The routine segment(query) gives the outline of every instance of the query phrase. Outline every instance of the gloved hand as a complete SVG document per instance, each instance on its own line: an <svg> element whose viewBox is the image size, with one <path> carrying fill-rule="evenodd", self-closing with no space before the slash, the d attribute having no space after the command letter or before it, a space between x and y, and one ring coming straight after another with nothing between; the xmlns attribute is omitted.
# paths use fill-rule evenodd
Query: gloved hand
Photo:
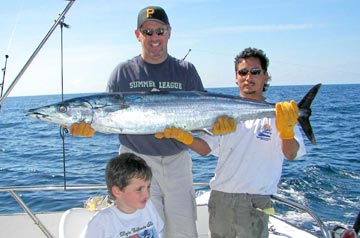
<svg viewBox="0 0 360 238"><path fill-rule="evenodd" d="M280 102L276 104L276 126L282 139L293 139L294 137L294 127L297 122L298 114L298 108L296 103L293 99L289 102Z"/></svg>
<svg viewBox="0 0 360 238"><path fill-rule="evenodd" d="M222 117L218 117L215 123L214 123L212 131L214 135L222 135L230 133L235 131L236 129L236 124L235 120L231 117L225 116L220 116Z"/></svg>
<svg viewBox="0 0 360 238"><path fill-rule="evenodd" d="M192 135L190 133L178 128L172 127L168 127L170 128L165 128L163 133L156 133L155 136L158 139L166 138L170 139L171 138L183 143L183 144L188 145L192 143L194 139Z"/></svg>
<svg viewBox="0 0 360 238"><path fill-rule="evenodd" d="M83 121L80 121L82 122L72 124L70 128L70 134L74 136L78 136L91 137L94 135L95 131L91 126L91 125Z"/></svg>

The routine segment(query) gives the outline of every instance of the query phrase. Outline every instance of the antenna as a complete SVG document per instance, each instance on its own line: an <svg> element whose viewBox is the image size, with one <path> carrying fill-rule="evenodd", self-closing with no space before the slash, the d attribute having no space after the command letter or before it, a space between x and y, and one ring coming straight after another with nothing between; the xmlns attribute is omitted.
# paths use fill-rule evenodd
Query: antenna
<svg viewBox="0 0 360 238"><path fill-rule="evenodd" d="M182 60L183 62L185 59L191 51L191 49L189 49L187 53Z"/></svg>

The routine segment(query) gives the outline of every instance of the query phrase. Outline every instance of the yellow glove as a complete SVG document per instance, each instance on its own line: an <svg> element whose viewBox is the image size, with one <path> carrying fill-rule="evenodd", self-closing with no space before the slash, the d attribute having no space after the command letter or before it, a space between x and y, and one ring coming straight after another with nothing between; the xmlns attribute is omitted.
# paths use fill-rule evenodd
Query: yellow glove
<svg viewBox="0 0 360 238"><path fill-rule="evenodd" d="M83 121L81 122L72 124L70 128L70 134L74 136L78 136L91 137L94 135L95 131L91 126L91 125Z"/></svg>
<svg viewBox="0 0 360 238"><path fill-rule="evenodd" d="M225 116L220 116L222 117L218 117L215 123L214 123L212 131L214 135L222 135L230 133L235 131L236 129L236 124L235 120L231 117Z"/></svg>
<svg viewBox="0 0 360 238"><path fill-rule="evenodd" d="M298 114L298 109L297 105L294 100L289 101L291 102L280 102L276 104L276 126L282 139L293 139L294 137L294 127L297 122Z"/></svg>
<svg viewBox="0 0 360 238"><path fill-rule="evenodd" d="M166 138L170 139L175 139L180 142L181 142L186 145L188 145L192 143L194 139L192 135L190 133L178 128L172 127L168 127L170 128L165 128L163 133L159 133L155 134L155 137L158 139Z"/></svg>

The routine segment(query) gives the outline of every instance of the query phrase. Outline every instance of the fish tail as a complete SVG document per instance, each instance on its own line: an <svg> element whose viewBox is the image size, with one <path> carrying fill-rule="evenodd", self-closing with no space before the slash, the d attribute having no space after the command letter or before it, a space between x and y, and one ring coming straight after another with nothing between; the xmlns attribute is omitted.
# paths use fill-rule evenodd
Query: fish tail
<svg viewBox="0 0 360 238"><path fill-rule="evenodd" d="M316 96L321 85L322 84L318 84L314 86L309 90L309 91L297 105L298 105L299 111L302 111L301 112L298 118L298 121L305 134L312 144L316 145L316 140L314 135L312 129L309 119L311 115L311 107L310 107L313 101Z"/></svg>

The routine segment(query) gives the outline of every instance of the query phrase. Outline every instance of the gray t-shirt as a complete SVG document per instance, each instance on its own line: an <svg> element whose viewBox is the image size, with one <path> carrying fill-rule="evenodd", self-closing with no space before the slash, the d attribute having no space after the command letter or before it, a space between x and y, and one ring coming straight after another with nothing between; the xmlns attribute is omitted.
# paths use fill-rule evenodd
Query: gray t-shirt
<svg viewBox="0 0 360 238"><path fill-rule="evenodd" d="M180 60L170 56L161 64L151 64L144 61L140 55L118 65L113 71L108 82L107 89L108 92L150 91L158 90L159 91L204 91L203 85L194 65L186 61ZM152 135L119 135L120 143L121 144L139 153L148 155L161 156L167 156L176 154L183 150L188 149L185 145L173 139L157 139Z"/></svg>

